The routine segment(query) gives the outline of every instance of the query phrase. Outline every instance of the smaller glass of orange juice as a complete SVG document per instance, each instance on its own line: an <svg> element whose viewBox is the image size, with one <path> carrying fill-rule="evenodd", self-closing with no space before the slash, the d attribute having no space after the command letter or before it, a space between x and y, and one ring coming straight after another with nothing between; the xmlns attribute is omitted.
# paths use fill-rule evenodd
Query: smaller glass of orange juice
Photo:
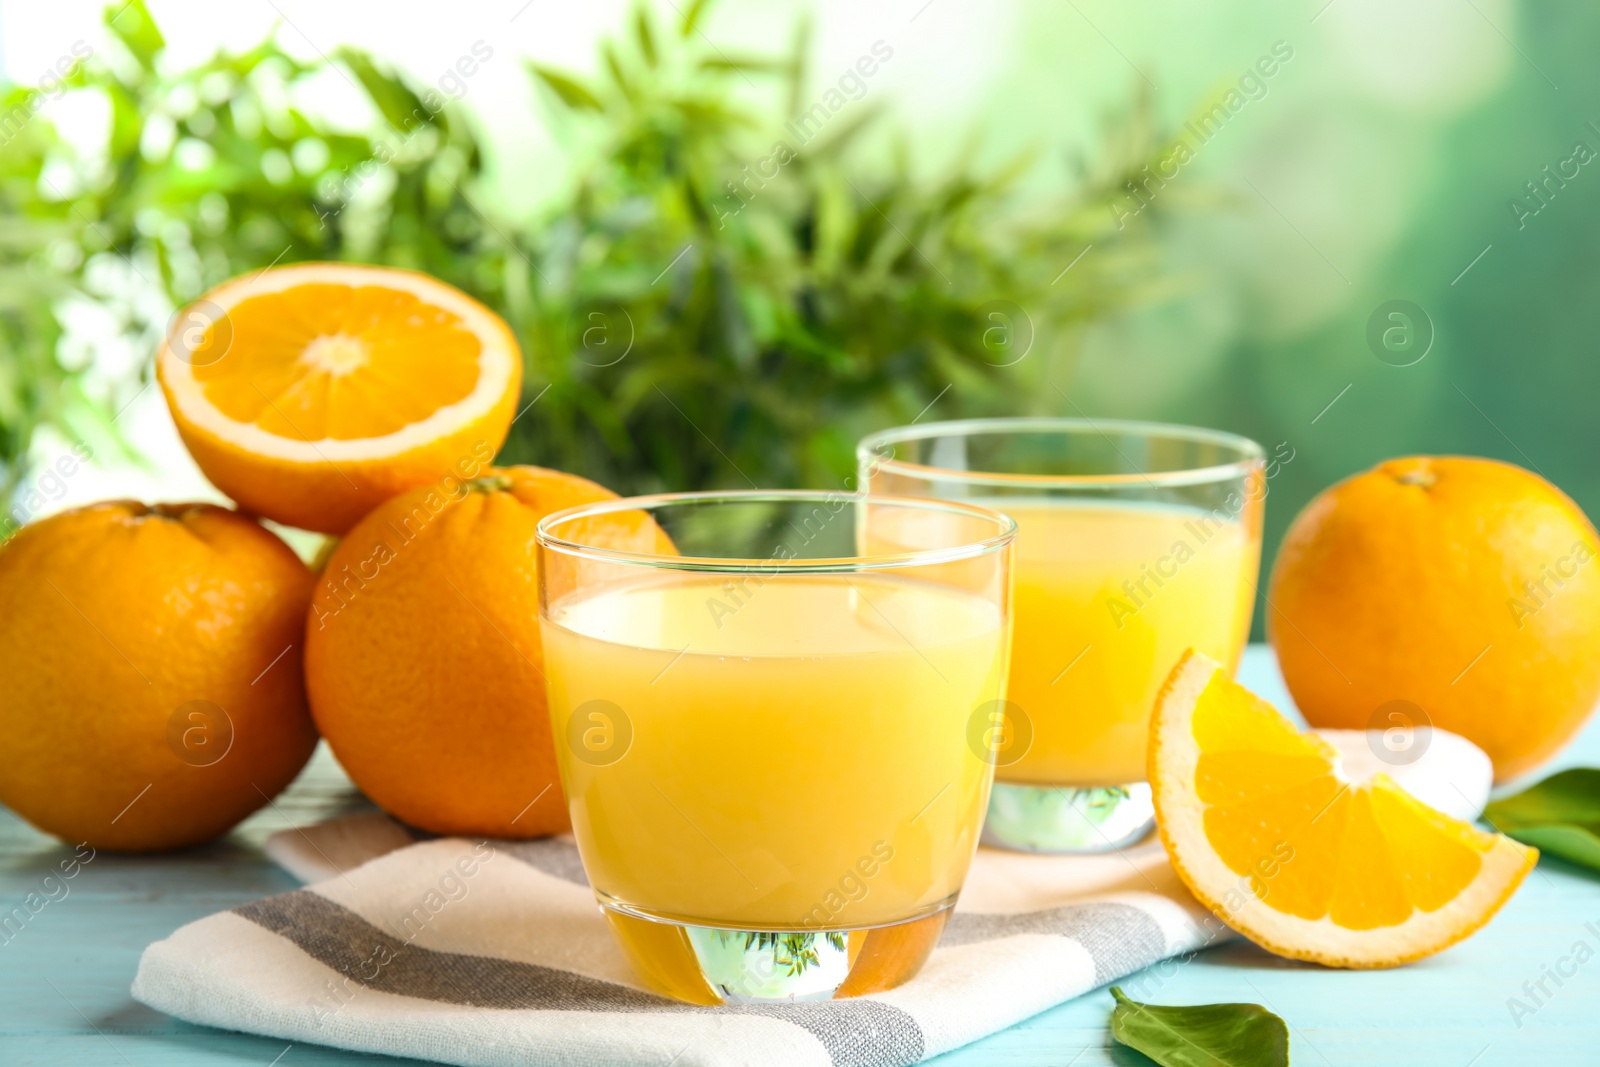
<svg viewBox="0 0 1600 1067"><path fill-rule="evenodd" d="M1145 769L1148 722L1159 688L1185 649L1193 647L1233 669L1247 640L1257 580L1266 479L1263 450L1249 439L1213 430L1107 420L1016 418L939 423L893 429L865 438L857 449L863 483L868 492L966 501L1002 511L1016 519L1014 633L1007 699L994 716L996 775L983 840L1002 847L1053 852L1105 851L1132 845L1149 833L1154 815Z"/></svg>
<svg viewBox="0 0 1600 1067"><path fill-rule="evenodd" d="M603 912L642 980L663 994L700 1004L782 1002L858 995L894 987L917 973L944 927L976 848L993 775L991 754L972 738L973 713L1001 702L1008 659L1011 519L961 503L795 491L686 494L625 499L580 507L547 516L537 528L544 668L558 762L580 856ZM877 530L885 525L897 531L889 550Z"/></svg>

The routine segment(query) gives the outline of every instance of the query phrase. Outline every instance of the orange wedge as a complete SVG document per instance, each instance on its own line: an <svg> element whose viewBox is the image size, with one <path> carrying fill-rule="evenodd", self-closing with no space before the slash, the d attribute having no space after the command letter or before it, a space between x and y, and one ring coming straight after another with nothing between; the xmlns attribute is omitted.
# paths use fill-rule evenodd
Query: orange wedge
<svg viewBox="0 0 1600 1067"><path fill-rule="evenodd" d="M386 268L309 262L242 276L217 287L180 313L157 355L156 371L181 436L207 478L247 510L293 526L341 535L372 508L398 492L453 476L469 479L488 466L509 430L521 383L521 355L514 336L500 317L456 289L423 274Z"/></svg>
<svg viewBox="0 0 1600 1067"><path fill-rule="evenodd" d="M1537 851L1432 810L1403 791L1384 774L1354 782L1343 775L1336 749L1313 734L1301 733L1274 708L1228 678L1218 664L1190 650L1175 668L1156 702L1148 761L1160 836L1179 875L1196 897L1236 930L1273 953L1344 968L1390 967L1436 953L1477 930L1505 903L1537 860Z"/></svg>

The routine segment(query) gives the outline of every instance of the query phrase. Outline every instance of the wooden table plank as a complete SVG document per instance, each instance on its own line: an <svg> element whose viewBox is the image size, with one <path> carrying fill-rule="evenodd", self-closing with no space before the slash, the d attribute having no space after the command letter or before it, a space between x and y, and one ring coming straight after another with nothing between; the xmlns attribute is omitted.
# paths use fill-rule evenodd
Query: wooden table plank
<svg viewBox="0 0 1600 1067"><path fill-rule="evenodd" d="M1430 960L1390 972L1340 972L1278 959L1244 943L1232 944L1131 977L1126 984L1165 1004L1239 1000L1269 1004L1290 1022L1296 1064L1406 1063L1427 1067L1591 1064L1600 1058L1600 879L1560 861L1546 859L1506 910L1476 937ZM325 751L321 751L290 791L218 844L161 857L96 856L70 884L69 895L46 906L0 948L0 1064L130 1067L200 1064L307 1065L414 1063L191 1026L134 1003L127 992L143 947L189 921L296 885L260 851L268 833L366 807ZM1124 1049L1109 1047L1106 1026L1111 998L1098 991L933 1062L940 1067L1077 1067L1147 1062ZM70 851L0 809L0 907L8 909L34 890ZM1595 955L1544 1003L1517 1027L1506 1002L1583 940ZM1242 673L1253 689L1287 704L1269 654L1253 647ZM1592 723L1556 765L1600 765L1600 724Z"/></svg>

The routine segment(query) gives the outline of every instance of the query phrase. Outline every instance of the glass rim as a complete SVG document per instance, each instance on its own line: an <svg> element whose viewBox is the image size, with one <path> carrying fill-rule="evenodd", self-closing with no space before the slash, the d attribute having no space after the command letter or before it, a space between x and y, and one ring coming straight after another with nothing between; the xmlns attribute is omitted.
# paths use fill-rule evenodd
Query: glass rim
<svg viewBox="0 0 1600 1067"><path fill-rule="evenodd" d="M1252 439L1226 431L1186 425L1137 420L1029 416L967 419L899 426L865 435L856 446L858 464L933 480L956 481L972 484L1053 486L1081 488L1145 485L1157 488L1203 485L1246 476L1265 463L1265 448ZM1227 463L1165 471L1093 474L1040 474L991 471L964 471L884 457L877 452L884 446L945 436L969 437L987 433L1001 434L1022 432L1097 433L1105 437L1107 429L1147 438L1164 437L1189 443L1207 443L1234 449L1240 458Z"/></svg>
<svg viewBox="0 0 1600 1067"><path fill-rule="evenodd" d="M1009 515L981 505L907 496L823 490L716 490L708 491L651 494L583 504L545 515L537 524L534 537L541 548L583 558L667 570L720 573L854 573L934 565L981 557L1008 546L1015 538L1018 525ZM683 504L808 502L824 503L883 504L921 511L960 515L992 523L998 531L993 536L948 547L878 555L800 559L684 556L631 551L584 544L558 536L552 529L563 523L622 511L649 510Z"/></svg>

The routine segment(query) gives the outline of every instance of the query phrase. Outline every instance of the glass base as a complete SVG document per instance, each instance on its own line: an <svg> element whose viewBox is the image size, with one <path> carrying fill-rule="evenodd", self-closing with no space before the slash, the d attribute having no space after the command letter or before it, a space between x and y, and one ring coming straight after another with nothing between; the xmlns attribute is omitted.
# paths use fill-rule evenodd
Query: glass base
<svg viewBox="0 0 1600 1067"><path fill-rule="evenodd" d="M650 918L602 904L602 910L636 972L654 991L684 1002L703 1005L789 1003L851 997L892 989L913 977L926 961L950 916L950 907L910 921L862 930L814 931L748 931L699 926Z"/></svg>
<svg viewBox="0 0 1600 1067"><path fill-rule="evenodd" d="M983 844L1011 850L1056 853L1097 853L1129 848L1147 837L1156 822L1150 784L1142 782L1123 786L1059 787L997 782L993 786L982 838Z"/></svg>

